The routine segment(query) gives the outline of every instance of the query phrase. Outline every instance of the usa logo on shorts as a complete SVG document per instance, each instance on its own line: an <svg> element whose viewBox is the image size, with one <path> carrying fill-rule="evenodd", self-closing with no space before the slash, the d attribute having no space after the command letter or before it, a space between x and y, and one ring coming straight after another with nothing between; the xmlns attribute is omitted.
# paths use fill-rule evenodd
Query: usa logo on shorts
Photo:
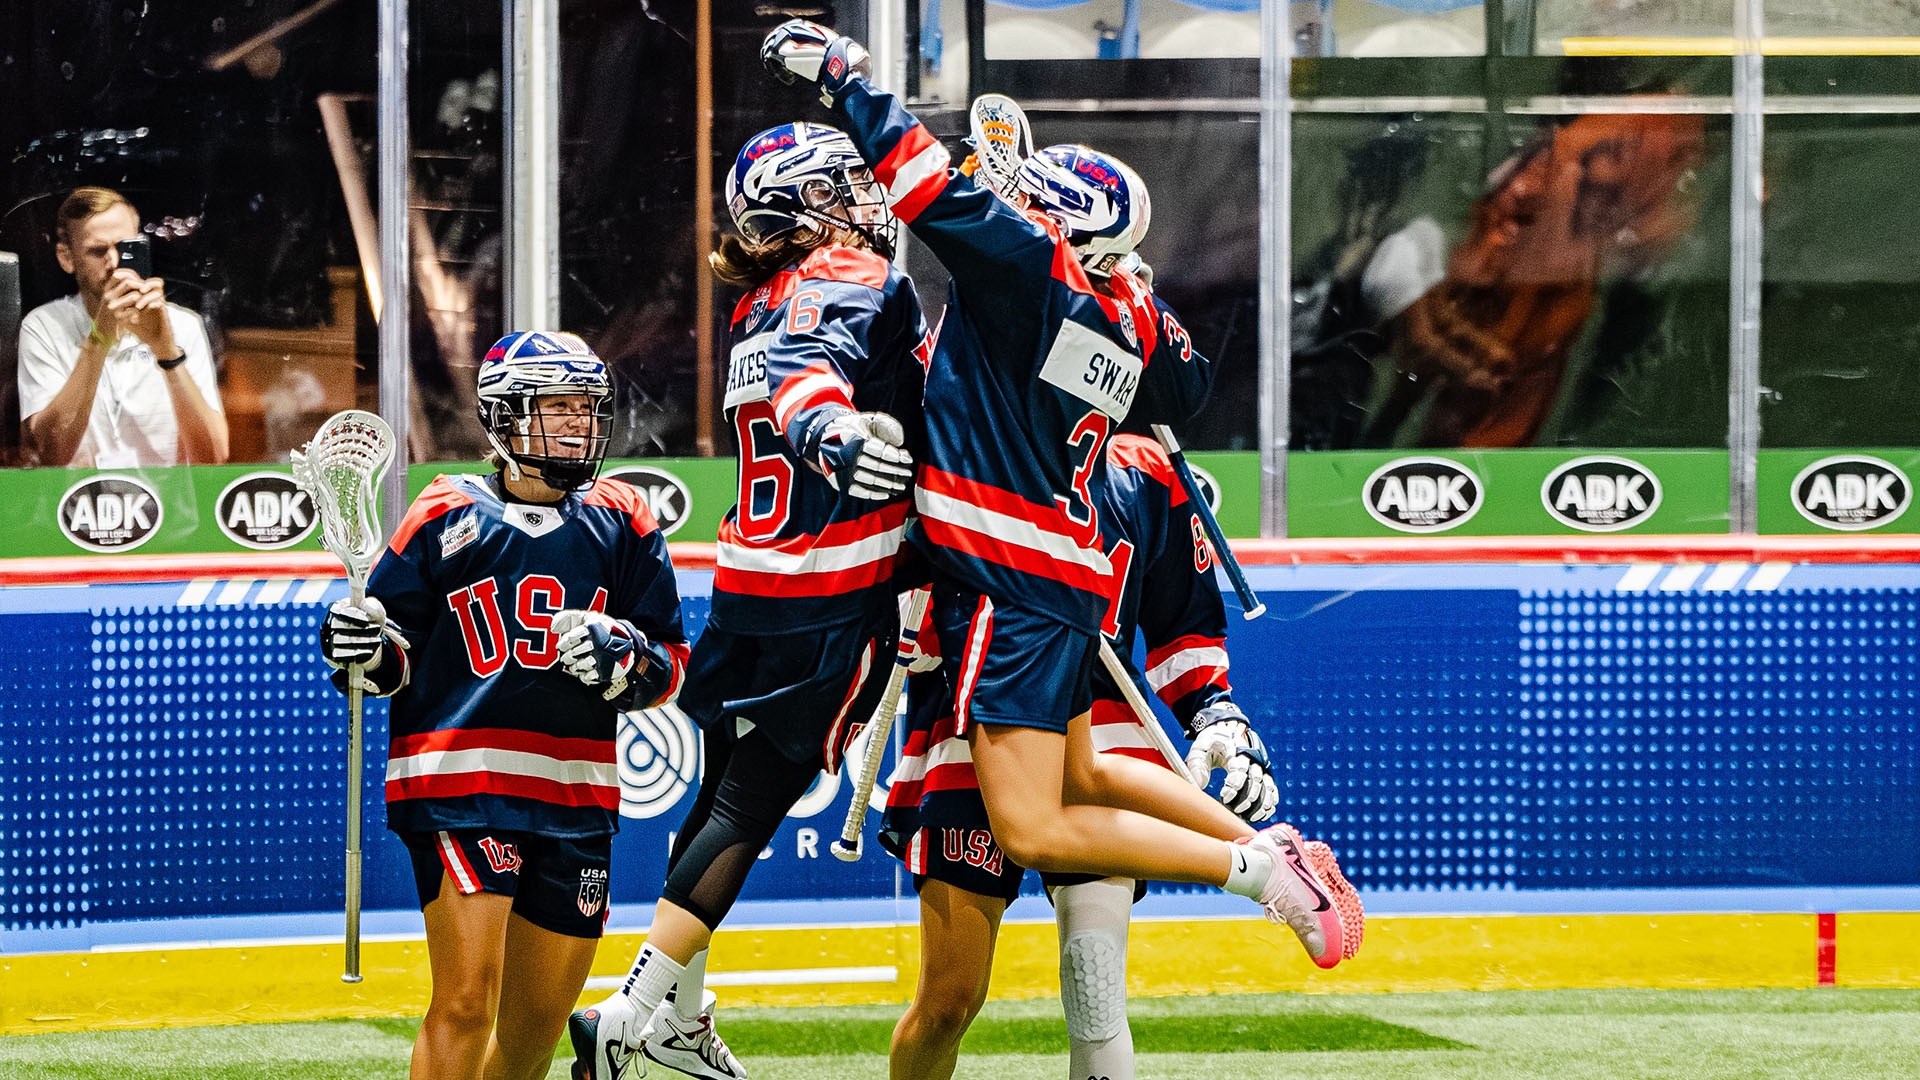
<svg viewBox="0 0 1920 1080"><path fill-rule="evenodd" d="M592 916L600 912L607 899L608 873L606 869L588 868L582 870L577 905L583 916Z"/></svg>

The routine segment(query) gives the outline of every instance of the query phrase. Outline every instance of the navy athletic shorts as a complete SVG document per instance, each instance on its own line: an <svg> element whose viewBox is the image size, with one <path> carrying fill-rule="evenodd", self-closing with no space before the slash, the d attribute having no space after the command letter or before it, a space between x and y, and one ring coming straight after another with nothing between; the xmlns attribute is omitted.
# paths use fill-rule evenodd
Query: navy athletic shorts
<svg viewBox="0 0 1920 1080"><path fill-rule="evenodd" d="M543 929L567 936L594 939L601 938L609 910L611 836L565 839L504 830L467 829L399 833L409 852L421 909L439 897L443 874L461 894L489 892L512 897L512 911Z"/></svg>
<svg viewBox="0 0 1920 1080"><path fill-rule="evenodd" d="M1015 604L997 603L984 594L947 577L936 580L931 599L943 662L954 665L955 713L960 735L976 723L1038 728L1065 734L1071 719L1091 710L1090 672L1096 657L1096 638Z"/></svg>
<svg viewBox="0 0 1920 1080"><path fill-rule="evenodd" d="M927 793L916 810L903 816L889 810L888 824L898 826L911 819L912 827L882 833L883 845L903 860L913 876L917 893L929 878L966 891L1010 902L1019 895L1025 868L1007 858L993 837L984 806L977 789Z"/></svg>
<svg viewBox="0 0 1920 1080"><path fill-rule="evenodd" d="M733 633L709 624L692 648L686 679L676 704L704 730L731 739L746 733L742 720L771 740L785 758L810 769L837 771L846 742L870 719L893 669L898 633L898 614L879 612L862 619L798 634L756 635Z"/></svg>

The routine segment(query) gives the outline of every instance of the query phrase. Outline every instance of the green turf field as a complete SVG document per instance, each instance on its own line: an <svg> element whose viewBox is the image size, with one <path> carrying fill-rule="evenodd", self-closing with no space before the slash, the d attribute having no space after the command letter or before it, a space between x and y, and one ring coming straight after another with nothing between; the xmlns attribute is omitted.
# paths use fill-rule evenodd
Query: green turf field
<svg viewBox="0 0 1920 1080"><path fill-rule="evenodd" d="M1220 1077L1382 1080L1549 1078L1556 1080L1752 1080L1757 1077L1870 1079L1920 1076L1920 991L1827 989L1787 991L1543 991L1370 995L1274 995L1135 1000L1131 1009L1142 1078L1212 1080ZM404 1077L415 1021L378 1020L0 1037L0 1075L12 1080L109 1078L339 1080ZM722 1010L721 1030L757 1080L854 1080L886 1077L885 1050L898 1006ZM1064 1034L1056 1001L990 1004L970 1036L956 1077L998 1080L1064 1080ZM567 1058L558 1057L549 1077L564 1078ZM677 1076L656 1066L653 1077Z"/></svg>

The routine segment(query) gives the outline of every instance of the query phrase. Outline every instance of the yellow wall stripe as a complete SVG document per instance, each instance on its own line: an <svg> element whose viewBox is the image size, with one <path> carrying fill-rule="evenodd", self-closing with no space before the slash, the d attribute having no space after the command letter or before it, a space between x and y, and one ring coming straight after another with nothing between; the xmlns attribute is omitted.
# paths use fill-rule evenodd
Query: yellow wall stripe
<svg viewBox="0 0 1920 1080"><path fill-rule="evenodd" d="M1314 993L1591 987L1715 988L1815 986L1817 917L1810 914L1393 917L1370 919L1363 954L1330 972L1311 966L1288 931L1254 919L1139 920L1131 932L1129 986L1136 996L1299 991ZM180 948L0 957L0 1034L422 1014L427 1003L428 969L423 941L374 941L363 944L364 983L342 984L339 945ZM721 930L710 961L715 972L895 966L897 983L724 987L727 1005L810 1005L904 1002L911 994L920 966L917 926ZM1841 915L1837 924L1837 984L1856 987L1920 986L1920 913ZM1057 939L1052 923L1011 923L1004 927L995 965L995 998L1031 998L1057 995ZM632 933L603 940L592 973L622 975L642 938Z"/></svg>

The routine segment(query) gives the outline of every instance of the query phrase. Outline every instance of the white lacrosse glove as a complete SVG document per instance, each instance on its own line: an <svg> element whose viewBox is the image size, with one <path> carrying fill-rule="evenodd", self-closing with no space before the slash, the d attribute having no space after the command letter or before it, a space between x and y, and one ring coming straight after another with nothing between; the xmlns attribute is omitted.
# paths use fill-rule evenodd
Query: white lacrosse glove
<svg viewBox="0 0 1920 1080"><path fill-rule="evenodd" d="M589 687L604 686L603 699L611 701L625 693L637 664L644 672L647 638L630 624L595 611L568 609L554 614L550 630L558 636L557 647L561 667Z"/></svg>
<svg viewBox="0 0 1920 1080"><path fill-rule="evenodd" d="M384 658L382 646L390 633L397 635L388 625L384 606L375 597L367 596L357 602L345 597L331 605L322 623L320 637L322 659L331 667L338 669L358 664L368 671L377 669Z"/></svg>
<svg viewBox="0 0 1920 1080"><path fill-rule="evenodd" d="M1218 798L1224 806L1251 823L1270 819L1278 805L1277 787L1270 773L1270 763L1265 747L1236 706L1226 703L1204 709L1194 722L1199 728L1185 762L1189 772L1204 781L1209 781L1215 768L1226 770Z"/></svg>
<svg viewBox="0 0 1920 1080"><path fill-rule="evenodd" d="M763 64L781 82L791 84L805 83L819 86L821 103L831 108L837 93L854 73L865 77L870 69L869 53L859 42L806 19L792 19L771 31L763 41L760 53Z"/></svg>
<svg viewBox="0 0 1920 1080"><path fill-rule="evenodd" d="M911 485L914 473L912 455L904 448L905 434L902 424L888 413L845 413L828 422L822 431L816 455L816 465L836 489L862 500L884 501L904 494Z"/></svg>

